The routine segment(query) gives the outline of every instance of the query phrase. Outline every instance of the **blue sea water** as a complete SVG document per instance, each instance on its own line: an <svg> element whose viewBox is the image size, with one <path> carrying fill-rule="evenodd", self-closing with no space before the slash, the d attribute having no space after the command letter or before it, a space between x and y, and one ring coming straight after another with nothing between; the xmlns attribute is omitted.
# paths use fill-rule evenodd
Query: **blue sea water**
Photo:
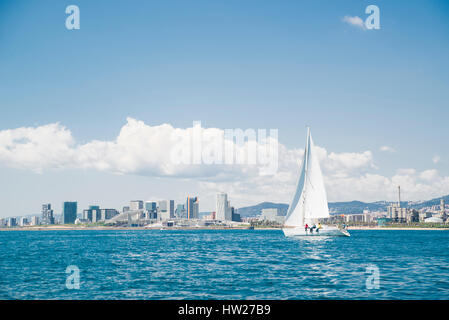
<svg viewBox="0 0 449 320"><path fill-rule="evenodd" d="M0 299L449 299L449 231L393 231L389 230L371 231L352 231L352 237L307 238L297 239L285 238L280 230L172 230L120 230L114 231L75 230L71 231L0 231ZM80 271L80 289L70 289L66 288L66 268L70 265L76 265ZM368 289L367 282L372 274L366 271L369 265L379 269L379 288Z"/></svg>

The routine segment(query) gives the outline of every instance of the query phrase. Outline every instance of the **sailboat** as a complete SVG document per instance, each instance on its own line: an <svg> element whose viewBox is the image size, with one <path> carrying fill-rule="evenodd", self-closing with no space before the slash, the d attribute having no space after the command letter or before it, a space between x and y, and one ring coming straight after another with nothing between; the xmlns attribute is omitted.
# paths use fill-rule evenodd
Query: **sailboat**
<svg viewBox="0 0 449 320"><path fill-rule="evenodd" d="M345 229L339 228L335 226L323 225L317 230L316 228L312 230L309 227L318 226L319 219L330 217L329 212L325 187L319 163L311 135L310 129L308 126L307 131L306 149L305 147L304 157L294 196L289 206L284 224L283 231L285 236L350 236L349 232ZM306 224L308 227L306 231Z"/></svg>

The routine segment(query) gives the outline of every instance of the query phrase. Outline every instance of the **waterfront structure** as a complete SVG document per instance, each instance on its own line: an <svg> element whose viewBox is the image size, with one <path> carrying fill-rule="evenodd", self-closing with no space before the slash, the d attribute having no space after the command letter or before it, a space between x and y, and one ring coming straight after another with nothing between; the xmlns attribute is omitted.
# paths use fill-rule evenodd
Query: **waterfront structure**
<svg viewBox="0 0 449 320"><path fill-rule="evenodd" d="M45 225L51 225L55 223L55 220L53 215L53 211L51 208L51 204L49 203L42 205L42 224Z"/></svg>
<svg viewBox="0 0 449 320"><path fill-rule="evenodd" d="M174 218L175 217L174 212L174 200L161 200L163 201L159 201L158 206L159 204L158 216L159 220L164 221L166 221Z"/></svg>
<svg viewBox="0 0 449 320"><path fill-rule="evenodd" d="M89 209L87 209L83 210L83 215L79 222L91 222L93 223L110 219L119 213L118 212L118 211L114 209L101 209L100 206L89 206Z"/></svg>
<svg viewBox="0 0 449 320"><path fill-rule="evenodd" d="M218 193L216 197L216 218L217 220L226 221L232 221L232 210L230 205L230 201L229 201L226 193Z"/></svg>
<svg viewBox="0 0 449 320"><path fill-rule="evenodd" d="M242 222L240 214L235 211L234 207L231 207L232 221L237 222ZM215 212L212 213L214 218L212 219L215 219Z"/></svg>
<svg viewBox="0 0 449 320"><path fill-rule="evenodd" d="M9 227L15 227L17 225L16 218L10 217L8 218L7 219L6 225Z"/></svg>
<svg viewBox="0 0 449 320"><path fill-rule="evenodd" d="M277 208L266 208L261 210L261 220L283 224L284 222L284 216L282 216L280 210Z"/></svg>
<svg viewBox="0 0 449 320"><path fill-rule="evenodd" d="M23 226L22 227L27 225L28 223L28 219L25 217L20 217L19 222L19 226Z"/></svg>
<svg viewBox="0 0 449 320"><path fill-rule="evenodd" d="M130 207L128 206L124 206L122 210L123 213L129 211L130 211Z"/></svg>
<svg viewBox="0 0 449 320"><path fill-rule="evenodd" d="M132 200L131 202L130 200L130 205L129 207L131 211L134 211L143 210L144 206L143 208L143 201L141 200Z"/></svg>
<svg viewBox="0 0 449 320"><path fill-rule="evenodd" d="M30 225L35 226L35 225L39 225L39 217L37 216L32 216L30 221Z"/></svg>
<svg viewBox="0 0 449 320"><path fill-rule="evenodd" d="M187 219L198 219L199 217L199 202L198 197L189 197L191 196L187 197L186 207Z"/></svg>
<svg viewBox="0 0 449 320"><path fill-rule="evenodd" d="M157 219L157 208L158 206L156 201L146 201L145 204L146 218L149 219Z"/></svg>
<svg viewBox="0 0 449 320"><path fill-rule="evenodd" d="M176 218L181 219L186 219L187 217L186 211L185 209L185 205L183 204L178 204L176 208L175 213Z"/></svg>
<svg viewBox="0 0 449 320"><path fill-rule="evenodd" d="M74 224L77 217L77 202L64 202L63 205L62 220L62 224Z"/></svg>
<svg viewBox="0 0 449 320"><path fill-rule="evenodd" d="M110 219L119 214L119 212L115 209L100 209L101 213L100 216L100 220L103 221Z"/></svg>

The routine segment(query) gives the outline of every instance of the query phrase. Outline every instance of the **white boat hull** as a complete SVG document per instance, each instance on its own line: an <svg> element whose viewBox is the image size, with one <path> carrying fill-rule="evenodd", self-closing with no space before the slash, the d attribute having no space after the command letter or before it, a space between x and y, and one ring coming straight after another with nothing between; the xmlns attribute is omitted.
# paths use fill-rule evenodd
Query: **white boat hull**
<svg viewBox="0 0 449 320"><path fill-rule="evenodd" d="M340 229L336 227L330 226L322 226L322 227L317 233L316 228L313 232L307 231L306 231L304 226L300 226L296 227L286 227L282 229L284 233L284 235L288 237L303 236L350 236L349 232L348 231L344 229Z"/></svg>

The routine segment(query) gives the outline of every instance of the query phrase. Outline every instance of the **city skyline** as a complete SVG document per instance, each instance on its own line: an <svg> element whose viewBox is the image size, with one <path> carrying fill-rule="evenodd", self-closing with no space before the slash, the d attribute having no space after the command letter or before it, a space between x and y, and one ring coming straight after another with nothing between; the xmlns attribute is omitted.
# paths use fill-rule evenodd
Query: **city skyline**
<svg viewBox="0 0 449 320"><path fill-rule="evenodd" d="M314 2L248 3L233 1L211 4L175 1L171 4L140 2L131 7L119 1L105 5L100 2L77 2L81 12L81 29L69 31L65 27L65 4L57 5L50 1L31 3L20 1L3 1L0 5L0 71L0 86L2 113L0 120L0 195L3 207L0 217L37 213L44 203L58 204L76 198L81 209L100 202L105 208L121 208L127 199L172 199L181 204L189 194L197 195L205 212L213 211L218 191L229 193L236 208L266 201L288 203L293 192L303 150L305 125L311 126L318 148L329 201L360 201L394 200L397 184L403 187L403 200L422 200L449 194L449 150L440 146L448 140L449 98L449 35L448 4L442 0L429 3L410 1L406 5L384 1L374 3L380 8L381 26L379 30L365 30L356 22L366 18L365 7L369 4L353 1L326 4L326 10ZM169 164L167 152L172 132L188 133L194 121L201 121L205 133L229 129L279 129L279 168L275 176L262 176L252 167L222 167L203 165L181 168ZM410 17L419 17L417 23L412 23Z"/></svg>

